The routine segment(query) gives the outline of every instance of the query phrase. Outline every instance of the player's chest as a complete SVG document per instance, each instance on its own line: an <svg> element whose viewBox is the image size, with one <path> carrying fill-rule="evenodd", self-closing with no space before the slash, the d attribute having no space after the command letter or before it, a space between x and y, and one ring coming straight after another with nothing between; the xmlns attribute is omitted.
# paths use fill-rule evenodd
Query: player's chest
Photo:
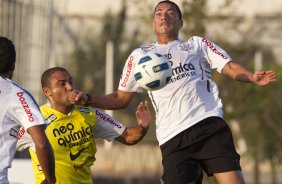
<svg viewBox="0 0 282 184"><path fill-rule="evenodd" d="M68 148L90 142L93 136L93 125L92 127L93 122L91 123L87 121L91 121L90 120L82 116L78 116L74 118L70 117L60 118L58 118L56 120L49 124L45 132L49 140L53 147L56 146L59 148Z"/></svg>

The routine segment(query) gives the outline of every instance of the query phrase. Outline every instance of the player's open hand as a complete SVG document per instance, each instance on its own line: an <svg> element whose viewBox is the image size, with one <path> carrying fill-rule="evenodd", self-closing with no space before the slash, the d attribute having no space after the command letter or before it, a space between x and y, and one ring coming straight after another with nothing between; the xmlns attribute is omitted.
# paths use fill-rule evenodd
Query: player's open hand
<svg viewBox="0 0 282 184"><path fill-rule="evenodd" d="M150 126L151 122L151 112L149 108L149 104L148 101L144 101L146 102L140 102L137 108L136 113L136 117L138 124L138 126L140 126L144 128L148 128Z"/></svg>
<svg viewBox="0 0 282 184"><path fill-rule="evenodd" d="M255 72L253 78L254 78L254 82L258 85L263 86L275 81L276 81L276 73L274 71L270 70L268 71L259 71Z"/></svg>

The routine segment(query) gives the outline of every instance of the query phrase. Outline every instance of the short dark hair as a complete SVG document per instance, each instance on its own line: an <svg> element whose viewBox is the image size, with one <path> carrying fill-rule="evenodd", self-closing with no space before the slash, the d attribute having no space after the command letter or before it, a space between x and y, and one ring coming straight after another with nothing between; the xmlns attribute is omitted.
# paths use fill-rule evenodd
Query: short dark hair
<svg viewBox="0 0 282 184"><path fill-rule="evenodd" d="M155 7L154 12L154 14L158 5L164 3L168 3L174 6L179 16L179 20L182 20L182 14L180 9L178 5L175 3L169 0L162 0L164 1L160 1Z"/></svg>
<svg viewBox="0 0 282 184"><path fill-rule="evenodd" d="M14 68L16 60L16 52L15 47L12 41L5 37L1 36L0 37L0 74L5 74L12 70L14 70Z"/></svg>
<svg viewBox="0 0 282 184"><path fill-rule="evenodd" d="M54 73L59 71L64 72L68 72L67 70L61 67L52 67L54 68L50 68L43 72L42 76L41 77L41 84L42 88L45 87L47 87L49 84L50 80L50 76Z"/></svg>

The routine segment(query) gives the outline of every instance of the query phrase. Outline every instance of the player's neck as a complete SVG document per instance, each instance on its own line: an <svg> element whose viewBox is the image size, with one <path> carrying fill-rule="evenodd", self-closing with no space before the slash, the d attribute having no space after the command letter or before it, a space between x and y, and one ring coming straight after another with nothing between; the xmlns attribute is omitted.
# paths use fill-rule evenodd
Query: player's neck
<svg viewBox="0 0 282 184"><path fill-rule="evenodd" d="M14 73L9 72L8 73L2 74L1 75L2 78L5 79L12 79L12 74Z"/></svg>
<svg viewBox="0 0 282 184"><path fill-rule="evenodd" d="M72 113L72 111L74 107L73 105L67 106L55 104L51 104L51 107L56 110L66 115L68 115L71 111Z"/></svg>
<svg viewBox="0 0 282 184"><path fill-rule="evenodd" d="M167 44L175 40L178 40L178 37L176 36L170 36L164 35L166 36L158 36L157 40L158 42L158 44Z"/></svg>

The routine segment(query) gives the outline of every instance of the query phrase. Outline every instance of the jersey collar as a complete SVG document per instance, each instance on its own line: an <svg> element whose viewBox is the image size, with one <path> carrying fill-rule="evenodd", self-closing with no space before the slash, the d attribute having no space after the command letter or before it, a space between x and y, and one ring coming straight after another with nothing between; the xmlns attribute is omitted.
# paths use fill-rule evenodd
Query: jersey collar
<svg viewBox="0 0 282 184"><path fill-rule="evenodd" d="M160 44L157 42L156 41L156 45L160 46L164 46L173 45L173 44L181 42L179 39L175 39L177 40L174 40L166 44Z"/></svg>

